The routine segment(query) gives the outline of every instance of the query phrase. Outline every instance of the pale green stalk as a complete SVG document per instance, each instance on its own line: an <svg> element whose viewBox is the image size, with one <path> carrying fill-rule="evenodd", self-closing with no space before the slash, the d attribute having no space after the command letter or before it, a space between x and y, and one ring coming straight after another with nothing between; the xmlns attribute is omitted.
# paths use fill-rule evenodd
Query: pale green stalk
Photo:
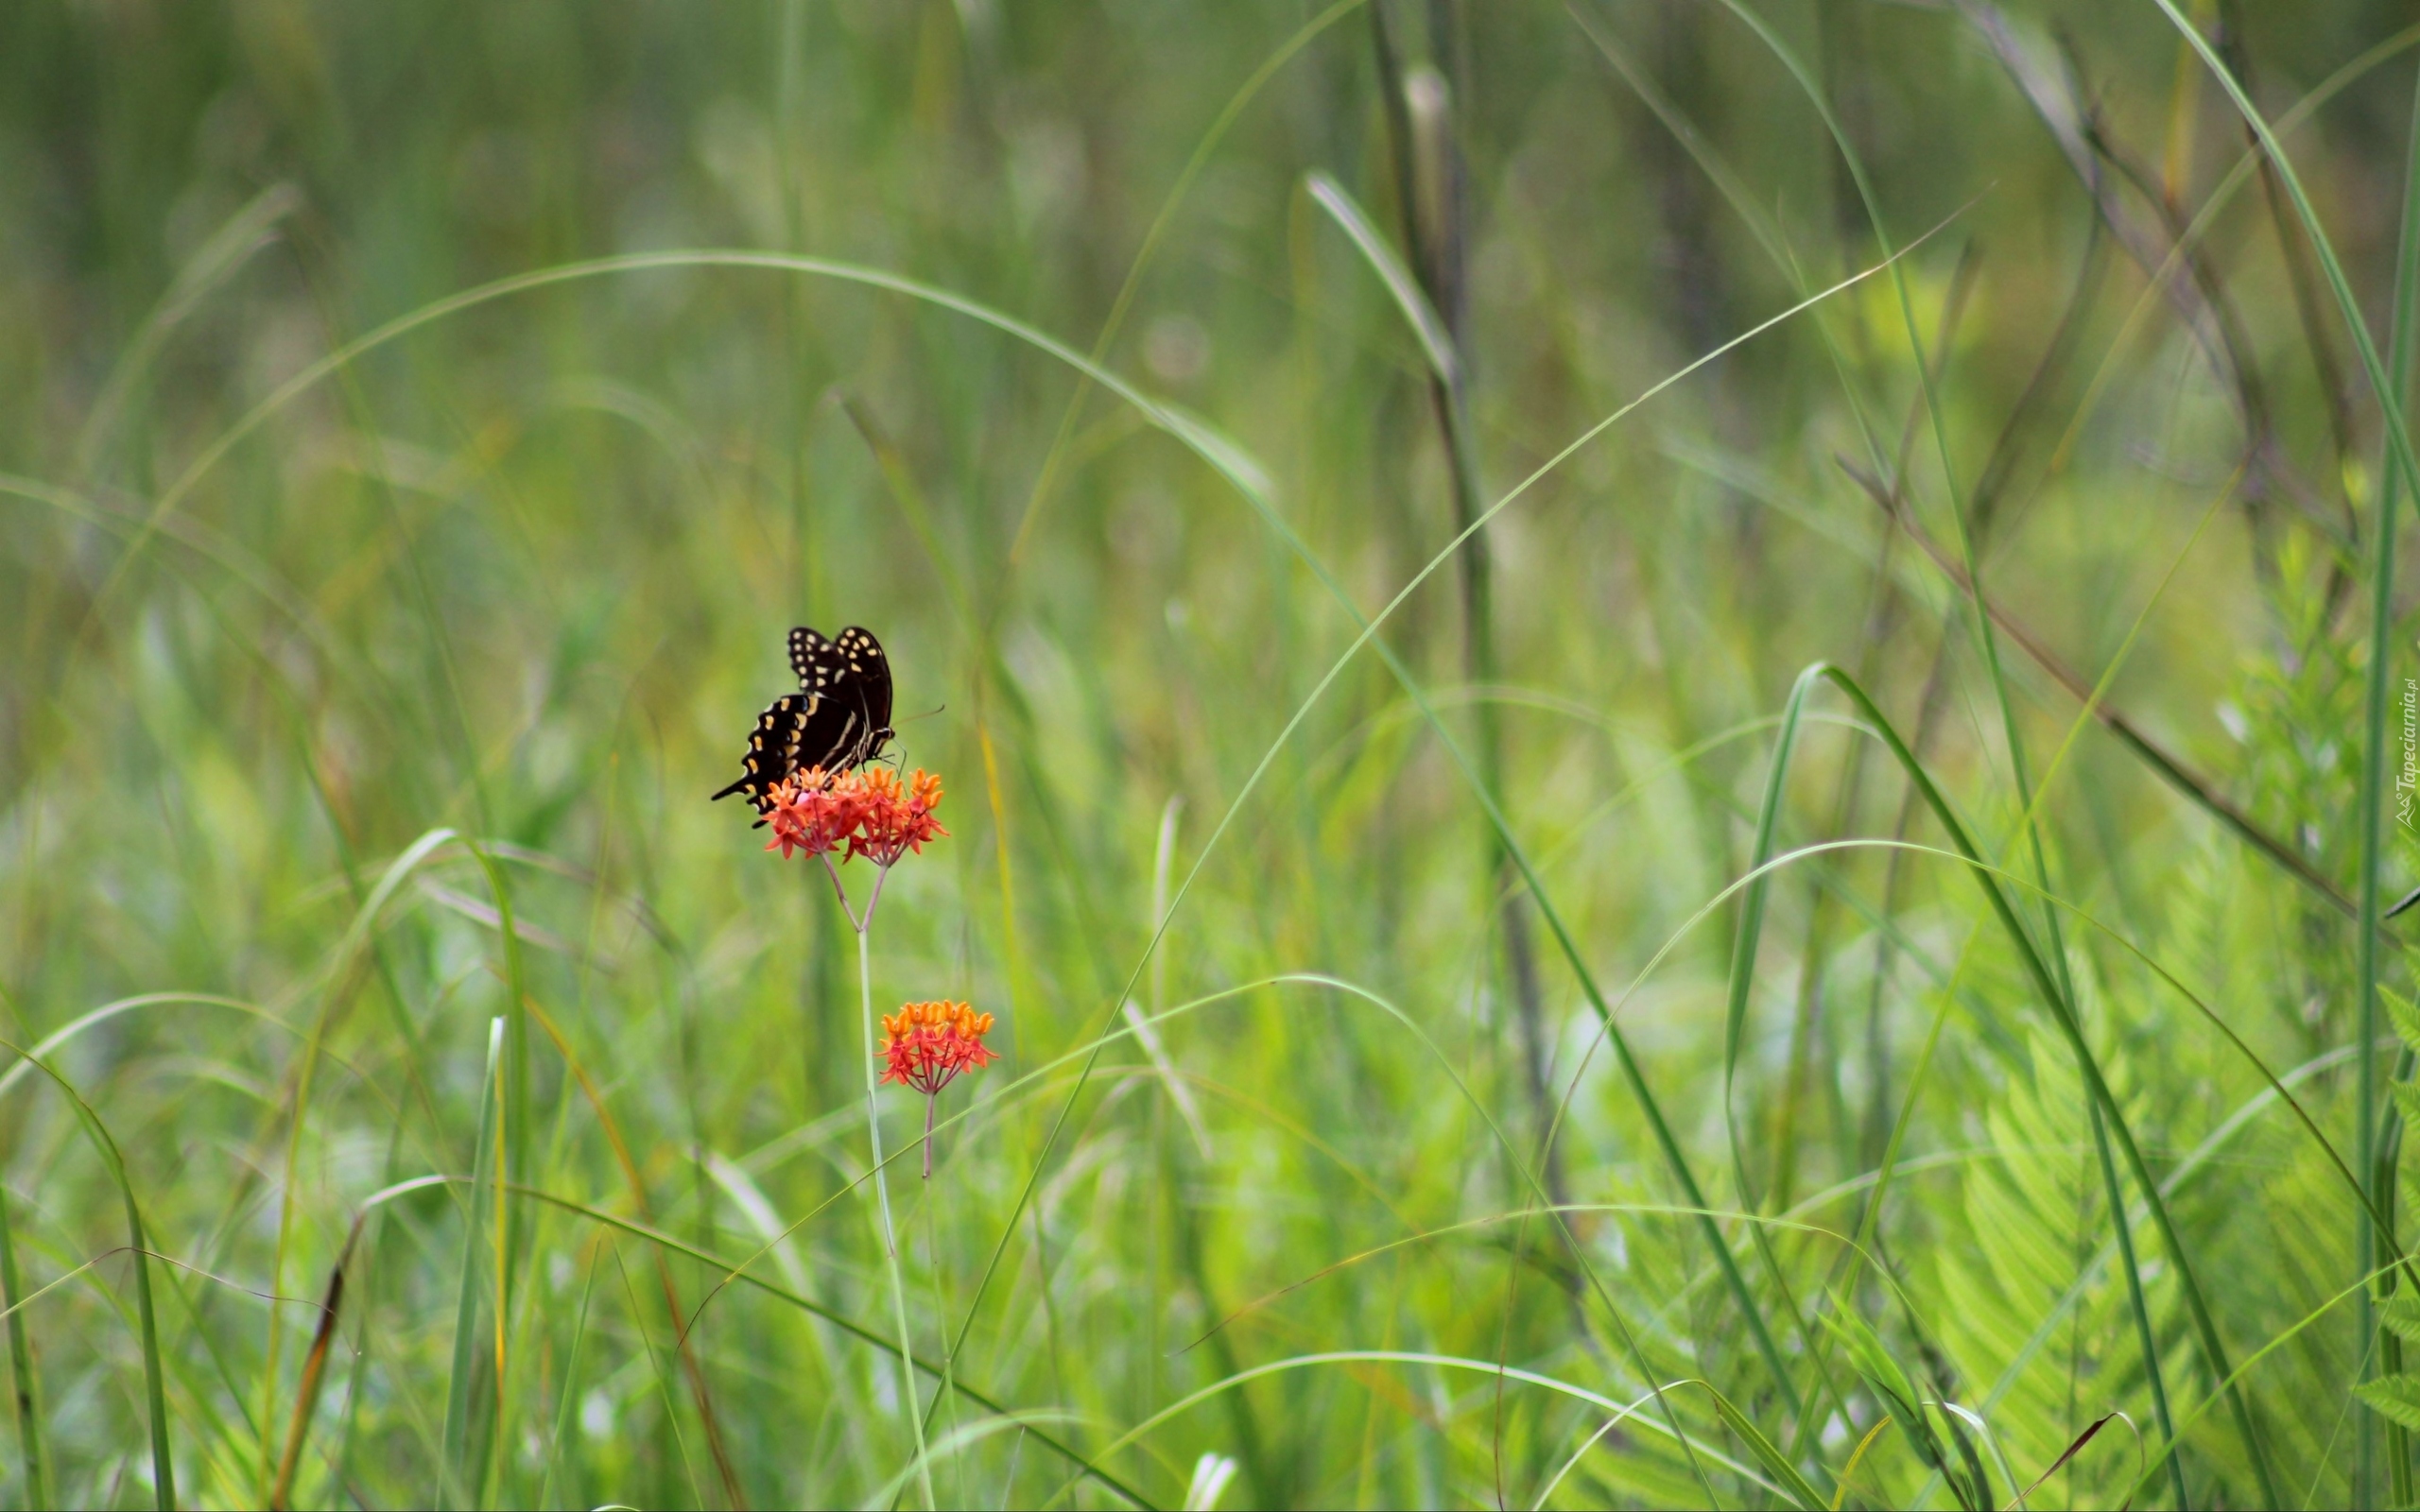
<svg viewBox="0 0 2420 1512"><path fill-rule="evenodd" d="M879 867L861 919L852 918L857 939L869 1133L875 1192L897 1329L904 1410L913 1432L918 1480L928 1509L937 1507L926 1452L921 1399L916 1380L903 1275L888 1189L878 1114L878 1079L871 971L871 926L888 868ZM839 881L827 857L826 864L838 890Z"/></svg>
<svg viewBox="0 0 2420 1512"><path fill-rule="evenodd" d="M2360 933L2357 942L2357 1115L2360 1168L2372 1209L2394 1200L2393 1159L2381 1159L2377 1013L2379 887L2384 838L2381 811L2387 776L2386 731L2390 651L2394 628L2394 545L2399 487L2406 481L2388 443L2381 464L2372 588L2370 661L2365 684L2364 760L2360 799ZM2411 120L2402 223L2396 257L2387 372L2390 387L2379 402L2394 415L2403 416L2411 363L2414 284L2420 280L2420 100L2416 100ZM2364 1342L2357 1372L2364 1382L2378 1374L2369 1341L2375 1339L2390 1374L2399 1362L2401 1339L2376 1332L2377 1297L2365 1288L2357 1301L2357 1337ZM2377 1421L2366 1412L2357 1418L2357 1494L2375 1491ZM2402 1425L2390 1425L2390 1474L2398 1503L2409 1502L2410 1456L2404 1446ZM2377 1269L2379 1230L2372 1221L2357 1224L2357 1258L2364 1275ZM2390 1252L2396 1247L2391 1227L2385 1236Z"/></svg>

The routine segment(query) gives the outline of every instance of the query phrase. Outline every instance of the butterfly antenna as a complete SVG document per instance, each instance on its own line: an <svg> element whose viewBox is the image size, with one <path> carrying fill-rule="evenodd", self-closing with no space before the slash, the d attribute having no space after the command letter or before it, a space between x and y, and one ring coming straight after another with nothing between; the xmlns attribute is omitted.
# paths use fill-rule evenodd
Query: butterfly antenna
<svg viewBox="0 0 2420 1512"><path fill-rule="evenodd" d="M936 715L945 711L946 705L942 704L917 715L908 717L899 721L902 725Z"/></svg>

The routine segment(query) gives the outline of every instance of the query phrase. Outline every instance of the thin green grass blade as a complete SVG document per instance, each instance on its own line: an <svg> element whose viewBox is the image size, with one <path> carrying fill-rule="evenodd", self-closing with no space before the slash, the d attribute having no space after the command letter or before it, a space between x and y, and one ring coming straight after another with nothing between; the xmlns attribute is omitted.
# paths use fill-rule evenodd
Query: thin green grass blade
<svg viewBox="0 0 2420 1512"><path fill-rule="evenodd" d="M1418 339L1439 384L1456 391L1463 381L1452 335L1413 278L1351 196L1326 175L1314 171L1306 180L1312 197L1334 217L1378 277ZM1708 1220L1708 1238L1728 1279L1739 1280L1734 1294L1776 1384L1794 1417L1803 1413L1797 1383L1786 1366L1758 1309L1730 1258L1727 1243ZM1661 1108L1639 1078L1632 1088L1659 1135L1659 1143L1694 1206L1704 1207L1704 1199L1675 1141L1669 1137ZM1442 731L1438 714L1382 641L1374 643L1426 720ZM1465 771L1475 792L1500 795L1500 776L1490 772L1484 743L1490 726L1481 724L1482 749L1476 769ZM1511 845L1510 832L1495 814L1493 797L1488 804L1499 849ZM1763 1247L1760 1230L1756 1242L1786 1298L1787 1292L1774 1258ZM1528 887L1534 892L1539 883L1525 862L1522 869ZM1630 1065L1628 1047L1616 1038L1617 1055L1626 1068ZM1803 1336L1804 1323L1793 1304L1788 1312ZM1784 727L1794 735L1794 724Z"/></svg>
<svg viewBox="0 0 2420 1512"><path fill-rule="evenodd" d="M2395 265L2390 335L2388 408L2401 416L2406 410L2420 309L2420 86L2416 84L2407 150L2406 182ZM2386 650L2390 636L2393 566L2391 534L2405 474L2400 468L2382 466L2373 601L2372 663L2365 710L2369 724L2364 770L2365 800L2374 806L2381 802L2385 772ZM2415 1424L2398 1420L2389 1434L2390 1484L2396 1502L2409 1505L2414 1493L2410 1435ZM2373 1207L2393 1201L2401 1141L2381 1156L2376 1133L2364 1152ZM2379 904L2381 816L2372 813L2362 832L2363 904L2374 911ZM2365 1051L2358 1074L2362 1091L2374 1099L2377 1087L2374 1023L2362 1030ZM2366 971L2357 962L2369 1004L2386 995L2376 963L2377 940L2364 936ZM2380 1341L2379 1360L2390 1376L2402 1366L2402 1345L2414 1337L2399 1332ZM2372 1130L2379 1124L2373 1102L2360 1110ZM2411 1297L2389 1298L2385 1307L2414 1306ZM2391 1223L2385 1232L2391 1249L2395 1245ZM2391 1084L2397 1091L2410 1084L2400 1081Z"/></svg>
<svg viewBox="0 0 2420 1512"><path fill-rule="evenodd" d="M2420 100L2416 98L2394 296L2393 367L2382 361L2341 263L2301 180L2272 128L2209 43L2169 0L2153 0L2224 91L2271 160L2321 265L2382 415L2388 445L2372 540L2371 637L2365 691L2363 773L2358 806L2360 851L2357 928L2357 1037L2360 1047L2355 1113L2359 1131L2359 1160L2366 1195L2376 1198L2378 1079L2376 1057L2381 846L2389 651L2393 624L2394 539L2399 477L2420 495L2420 472L2403 409L2412 336L2414 284L2420 270ZM2359 1455L2353 1493L2359 1502L2373 1496L2375 1427L2365 1417L2357 1427ZM2366 1213L2358 1224L2358 1266L2364 1275L2374 1269L2381 1237ZM2365 1291L2357 1310L2361 1374L2371 1370L2372 1301Z"/></svg>
<svg viewBox="0 0 2420 1512"><path fill-rule="evenodd" d="M2180 1421L2180 1430L2188 1431L2253 1370L2355 1297L2361 1288L2374 1284L2376 1277L2364 1277L2319 1301L2296 1321L2278 1332L2248 1354L2230 1375L2217 1383L2219 1389L2195 1403ZM2124 1505L2144 1493L2162 1471L2161 1461L2172 1451L2165 1446L2140 1473L2126 1496Z"/></svg>
<svg viewBox="0 0 2420 1512"><path fill-rule="evenodd" d="M735 1281L821 1319L890 1358L897 1354L897 1338L860 1324L838 1310L756 1274L749 1263L733 1261L656 1228L555 1194L515 1186L514 1194L544 1203L722 1272ZM1144 1512L1153 1512L1153 1503L1114 1474L1095 1468L1082 1470L1083 1475ZM969 1386L961 1376L955 1379L954 1394L992 1414L1005 1415L1016 1412L991 1394ZM1078 1467L1086 1466L1085 1457L1059 1439L1030 1429L1034 1439ZM944 1366L912 1355L913 1367L939 1382L945 1378ZM458 1183L463 1177L423 1178L379 1194L382 1198L439 1181ZM896 1152L890 1159L900 1160L908 1152Z"/></svg>
<svg viewBox="0 0 2420 1512"><path fill-rule="evenodd" d="M1876 730L1960 853L1966 857L1995 916L2014 945L2028 973L2052 1008L2055 1024L2067 1039L2091 1094L2107 1119L2169 1257L2190 1314L2198 1345L2213 1378L2227 1383L2235 1377L2203 1290L2155 1180L2058 985L1986 862L1930 778L1869 696L1846 673L1825 662L1810 668L1847 695ZM2232 1384L2227 1387L2230 1409L2249 1454L2264 1481L2270 1476L2245 1396Z"/></svg>
<svg viewBox="0 0 2420 1512"><path fill-rule="evenodd" d="M150 1250L137 1200L117 1144L96 1113L64 1076L30 1053L10 1042L0 1040L0 1048L11 1051L56 1084L66 1096L79 1125L109 1170L123 1200L136 1294L155 1503L162 1512L172 1512L177 1501L163 1366L149 1270Z"/></svg>
<svg viewBox="0 0 2420 1512"><path fill-rule="evenodd" d="M155 530L209 471L269 417L319 382L368 352L449 315L507 296L583 278L656 267L713 266L767 268L825 276L900 293L963 313L1048 352L1124 397L1233 482L1283 535L1292 536L1268 507L1261 476L1235 448L1193 420L1149 400L1134 389L1029 326L942 290L863 267L822 260L741 252L639 254L546 269L466 291L393 320L302 369L212 442L155 503L145 532ZM1388 608L1390 613L1489 518L1523 496L1547 473L1644 402L1723 353L1869 275L1861 273L1786 310L1677 371L1572 441L1492 507L1407 585ZM1304 706L1306 711L1358 649L1376 634L1374 620ZM140 535L112 571L118 577L143 546ZM1248 798L1260 771L1236 802ZM1717 1257L1731 1269L1725 1248ZM1330 578L1329 592L1344 596ZM1577 949L1565 938L1567 955Z"/></svg>
<svg viewBox="0 0 2420 1512"><path fill-rule="evenodd" d="M497 1183L497 1136L505 1020L499 1015L490 1020L485 1068L480 1083L480 1113L457 1294L457 1307L448 1395L439 1469L441 1503L451 1509L472 1505L483 1487L488 1434L473 1420L480 1375L481 1315L488 1299L489 1220L483 1194Z"/></svg>
<svg viewBox="0 0 2420 1512"><path fill-rule="evenodd" d="M1275 49L1245 79L1196 144L1139 244L1090 352L1089 362L1097 367L1105 361L1143 278L1177 212L1220 142L1261 89L1291 60L1329 27L1369 0L1338 0L1308 20ZM1005 559L1009 571L1015 571L1053 483L1083 404L1097 379L1087 373L1069 397L1057 430L1019 515Z"/></svg>
<svg viewBox="0 0 2420 1512"><path fill-rule="evenodd" d="M272 1278L285 1277L302 1184L290 1177L300 1169L317 1068L327 1035L354 990L354 963L364 944L372 938L379 913L402 885L453 833L441 828L424 834L401 854L360 904L340 939L325 979L326 992L299 1054L287 1123L284 1165L290 1177L279 1183L278 1218L269 1271ZM302 1419L290 1429L285 1451L273 1459L269 1435L274 1431L284 1329L281 1309L268 1310L267 1339L260 1372L260 1400L255 1415L260 1437L256 1452L262 1476L261 1495L273 1507L283 1502L301 1445ZM328 1343L327 1328L333 1317L332 1308L317 1335L306 1368L306 1395L315 1395ZM276 1485L268 1480L272 1463L280 1467ZM341 1286L340 1269L333 1285Z"/></svg>
<svg viewBox="0 0 2420 1512"><path fill-rule="evenodd" d="M39 1386L20 1304L25 1301L9 1212L9 1200L4 1184L0 1186L0 1307L9 1308L8 1324L13 1402L21 1450L25 1492L29 1508L45 1509L53 1504L39 1400Z"/></svg>
<svg viewBox="0 0 2420 1512"><path fill-rule="evenodd" d="M504 959L507 999L494 1112L497 1146L493 1179L491 1248L493 1270L488 1281L492 1294L495 1398L492 1442L498 1447L510 1442L507 1334L510 1325L514 1281L526 1238L516 1209L506 1198L509 1182L530 1182L530 1074L528 995L520 934L515 926L510 892L501 868L483 844L466 839L465 843L486 878L497 915ZM509 1460L498 1452L489 1457L486 1464L500 1475Z"/></svg>
<svg viewBox="0 0 2420 1512"><path fill-rule="evenodd" d="M1914 309L1904 266L1894 260L1889 269L1968 580L1973 632L1982 654L2013 773L2027 817L2023 833L2040 883L2048 893L2048 866L2032 807L2021 733L1999 657L1996 630L1983 602L1982 576L1933 368ZM1873 232L1886 255L1893 249L1877 198L1859 156L1810 71L1767 22L1737 0L1723 0L1726 9L1751 29L1789 73L1819 114L1850 173ZM2041 920L2048 935L2046 950L2037 950L2030 939L2022 945L2030 963L2038 968L2046 954L2053 969L2041 974L2043 988L2054 994L2058 1016L2064 1021L2075 1019L2074 996L2054 911L2045 910ZM2138 1327L2138 1344L2164 1433L2173 1435L2164 1375L2137 1271L2130 1267L2126 1279ZM2268 1502L2279 1499L2266 1458L2247 1414L2242 1423L2250 1454ZM2101 1151L2111 1211L2121 1221L2126 1203L2105 1148ZM2169 1459L2178 1506L2190 1505L2180 1456ZM2089 1055L2079 1026L2070 1035L2077 1055ZM2105 1143L2105 1128L2095 1119L2096 1143ZM2157 1200L2146 1177L2146 1196ZM2024 930L2011 914L2010 927Z"/></svg>
<svg viewBox="0 0 2420 1512"><path fill-rule="evenodd" d="M1458 387L1462 381L1461 368L1450 334L1411 274L1349 192L1323 172L1313 169L1304 180L1313 198L1334 218L1378 278L1418 340L1430 369L1440 382Z"/></svg>
<svg viewBox="0 0 2420 1512"><path fill-rule="evenodd" d="M1178 1418L1195 1407L1254 1380L1301 1369L1335 1365L1402 1364L1466 1371L1547 1390L1613 1415L1629 1411L1623 1403L1559 1378L1486 1360L1410 1350L1344 1350L1303 1354L1251 1367L1201 1388L1141 1419L1100 1449L1086 1463L1093 1468L1135 1444L1163 1424ZM1699 1442L1690 1452L1773 1494L1785 1494L1781 1486L1758 1474L1754 1468ZM1640 1414L1633 1419L1652 1432L1668 1432L1665 1424ZM1678 1386L1701 1383L1684 1380L1666 1383L1653 1388L1667 1397ZM1052 1505L1067 1493L1064 1486L1040 1504Z"/></svg>
<svg viewBox="0 0 2420 1512"><path fill-rule="evenodd" d="M278 224L303 207L303 195L290 182L277 182L262 190L226 220L182 264L131 341L126 346L87 412L72 449L72 469L78 478L91 478L100 450L144 376L181 323L214 291L274 237Z"/></svg>
<svg viewBox="0 0 2420 1512"><path fill-rule="evenodd" d="M564 1447L574 1430L574 1407L577 1400L582 1346L586 1339L588 1318L597 1272L607 1246L600 1244L592 1253L584 1280L561 1381L556 1420L548 1447L546 1463L536 1503L542 1507L561 1504L554 1492Z"/></svg>
<svg viewBox="0 0 2420 1512"><path fill-rule="evenodd" d="M2379 354L2336 251L2282 143L2205 38L2175 9L2172 0L2153 0L2227 94L2273 163L2316 253L2380 408L2390 466L2403 471L2407 486L2420 489L2420 461L2415 455L2409 426L2396 399L2402 390ZM2402 248L2398 249L2398 277L2405 271ZM2382 522L2385 492L2381 488Z"/></svg>
<svg viewBox="0 0 2420 1512"><path fill-rule="evenodd" d="M1829 1503L1754 1423L1712 1384L1701 1382L1721 1421L1746 1445L1782 1490L1796 1505L1810 1512L1828 1506Z"/></svg>
<svg viewBox="0 0 2420 1512"><path fill-rule="evenodd" d="M662 1407L662 1425L671 1435L693 1505L704 1506L706 1499L680 1423L680 1400L672 1376L649 1330L641 1322L637 1331ZM633 1320L643 1319L646 1314L616 1249L614 1254L624 1295Z"/></svg>

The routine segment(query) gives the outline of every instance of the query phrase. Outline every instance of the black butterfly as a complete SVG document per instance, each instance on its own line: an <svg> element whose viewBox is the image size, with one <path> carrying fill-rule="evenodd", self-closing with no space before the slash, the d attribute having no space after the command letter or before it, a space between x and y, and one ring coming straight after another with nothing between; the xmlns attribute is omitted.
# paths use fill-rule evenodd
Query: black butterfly
<svg viewBox="0 0 2420 1512"><path fill-rule="evenodd" d="M743 759L744 776L712 796L716 799L743 792L761 815L770 810L772 788L795 772L817 767L834 773L876 760L896 732L890 727L893 687L889 663L875 636L860 627L848 627L833 641L805 626L789 632L789 657L802 691L778 697L760 716Z"/></svg>

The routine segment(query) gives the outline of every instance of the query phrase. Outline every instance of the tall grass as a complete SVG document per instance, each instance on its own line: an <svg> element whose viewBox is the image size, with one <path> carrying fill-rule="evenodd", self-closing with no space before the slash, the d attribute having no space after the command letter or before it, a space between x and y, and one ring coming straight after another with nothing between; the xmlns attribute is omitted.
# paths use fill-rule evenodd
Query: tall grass
<svg viewBox="0 0 2420 1512"><path fill-rule="evenodd" d="M9 1336L0 1501L14 1505L2101 1505L2409 1504L2420 1391L2401 1154L2420 1032L2410 957L2414 597L2394 516L2420 487L2404 410L2420 249L2414 28L2387 6L1470 6L1448 0L1151 8L786 0L754 7L25 6L0 12L0 1286ZM943 776L948 835L884 875L880 931L853 937L809 871L706 795L728 780L795 624L870 626L891 656L904 758ZM1000 1063L939 1098L867 1087L870 1014L943 997L995 1014Z"/></svg>

